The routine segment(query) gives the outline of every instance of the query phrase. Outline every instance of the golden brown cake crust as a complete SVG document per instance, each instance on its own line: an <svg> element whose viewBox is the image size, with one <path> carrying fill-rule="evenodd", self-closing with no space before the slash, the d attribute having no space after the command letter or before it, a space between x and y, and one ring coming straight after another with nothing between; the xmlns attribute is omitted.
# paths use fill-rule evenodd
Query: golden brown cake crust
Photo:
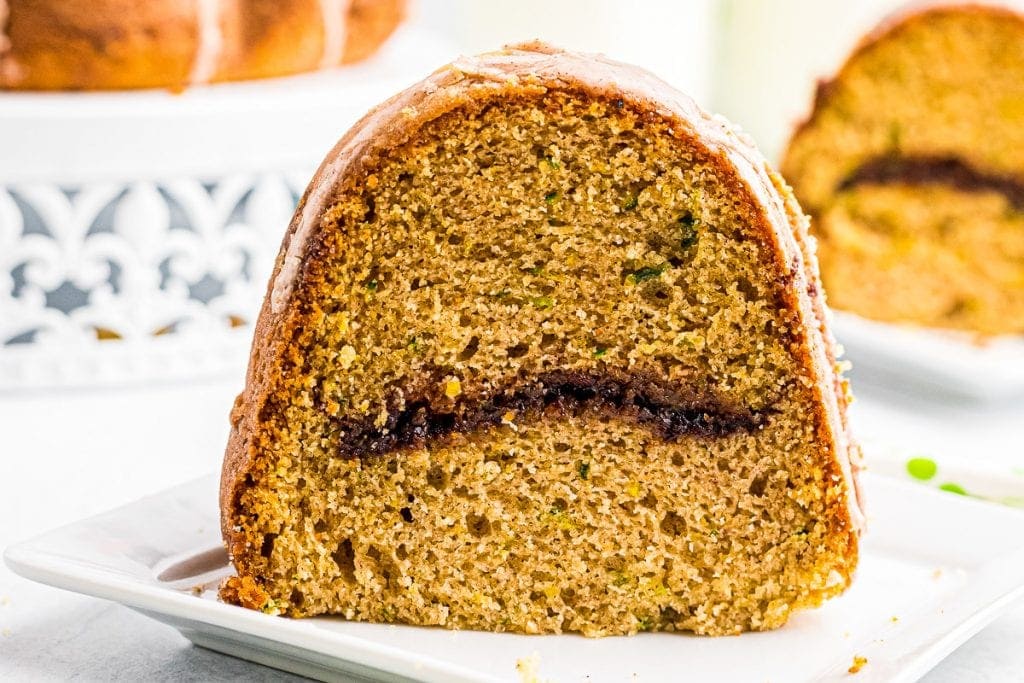
<svg viewBox="0 0 1024 683"><path fill-rule="evenodd" d="M725 177L734 178L759 204L770 230L769 250L778 255L778 271L790 284L787 304L798 314L807 338L796 340L799 358L810 369L821 412L817 417L821 442L831 445L832 471L848 493L843 519L831 520L839 528L860 529L864 523L855 483L860 454L846 427L847 394L835 366L834 342L826 326L824 302L805 220L784 184L750 143L736 134L723 120L707 115L681 94L643 70L595 57L562 52L542 43L527 43L445 66L418 84L388 100L357 123L327 156L300 202L283 243L257 324L245 389L235 402L221 480L222 531L230 553L237 561L252 545L233 521L259 446L252 440L265 438L256 427L274 384L271 374L300 315L301 303L293 297L316 239L312 239L325 212L348 190L364 182L387 151L410 140L426 124L454 110L477 110L489 102L532 98L551 91L569 92L581 97L620 101L656 120L669 121L676 136L704 146ZM856 562L856 543L849 547L851 565Z"/></svg>
<svg viewBox="0 0 1024 683"><path fill-rule="evenodd" d="M201 83L280 76L360 61L376 50L404 18L406 0L165 0L141 3L131 0L50 0L43 2L0 0L0 90L94 90L163 87L178 89ZM330 12L340 13L336 20L325 20Z"/></svg>

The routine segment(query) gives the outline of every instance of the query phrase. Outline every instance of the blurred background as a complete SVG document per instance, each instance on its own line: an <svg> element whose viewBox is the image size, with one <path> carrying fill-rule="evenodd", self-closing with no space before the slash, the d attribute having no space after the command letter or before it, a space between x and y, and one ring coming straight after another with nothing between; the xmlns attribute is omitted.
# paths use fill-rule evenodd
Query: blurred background
<svg viewBox="0 0 1024 683"><path fill-rule="evenodd" d="M833 71L865 31L903 3L888 0L652 0L625 2L613 0L413 0L406 21L364 62L316 73L169 91L25 93L0 91L0 465L0 546L219 469L233 397L242 387L254 321L277 249L296 202L319 162L345 130L373 105L457 56L535 38L640 64L748 131L774 163L792 128L808 110L816 81ZM897 473L907 457L948 458L950 477L960 477L964 460L983 459L991 472L1024 467L1024 413L1020 401L971 396L937 385L914 387L885 381L885 372L859 376L855 358L856 426L871 455ZM37 646L55 625L37 616L49 608L91 619L100 613L93 602L28 584L0 568L0 601L11 595L10 604L0 608L0 628L23 633ZM83 652L100 647L97 632L83 630L67 636L67 647ZM169 632L149 634L172 662L183 645ZM101 662L56 661L68 676ZM955 656L946 680L958 680ZM1008 629L1024 626L1021 616Z"/></svg>

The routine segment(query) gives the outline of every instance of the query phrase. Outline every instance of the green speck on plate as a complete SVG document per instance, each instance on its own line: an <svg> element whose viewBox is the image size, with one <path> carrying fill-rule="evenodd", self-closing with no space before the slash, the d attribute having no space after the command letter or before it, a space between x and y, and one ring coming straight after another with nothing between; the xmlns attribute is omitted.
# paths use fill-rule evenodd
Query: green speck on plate
<svg viewBox="0 0 1024 683"><path fill-rule="evenodd" d="M911 458L906 465L907 471L911 477L923 481L931 480L937 473L937 465L934 460L927 458Z"/></svg>
<svg viewBox="0 0 1024 683"><path fill-rule="evenodd" d="M957 484L948 482L941 484L938 488L941 490L952 493L960 495L967 495L967 491L961 486Z"/></svg>

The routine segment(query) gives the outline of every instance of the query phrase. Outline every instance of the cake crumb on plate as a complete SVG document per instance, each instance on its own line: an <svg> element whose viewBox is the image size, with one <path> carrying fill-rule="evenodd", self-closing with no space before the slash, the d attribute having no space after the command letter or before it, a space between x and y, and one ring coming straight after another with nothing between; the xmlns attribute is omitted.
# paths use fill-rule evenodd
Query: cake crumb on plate
<svg viewBox="0 0 1024 683"><path fill-rule="evenodd" d="M540 658L538 653L534 653L528 657L517 659L516 664L516 669L519 675L520 683L544 683L538 674Z"/></svg>

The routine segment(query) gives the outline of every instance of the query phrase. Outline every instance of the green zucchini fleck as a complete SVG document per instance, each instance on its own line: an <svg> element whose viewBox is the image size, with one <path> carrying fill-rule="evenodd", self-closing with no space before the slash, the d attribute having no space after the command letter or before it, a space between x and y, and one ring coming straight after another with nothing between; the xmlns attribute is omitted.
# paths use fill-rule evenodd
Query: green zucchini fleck
<svg viewBox="0 0 1024 683"><path fill-rule="evenodd" d="M657 266L645 266L628 274L626 280L628 284L637 284L642 282L660 277L660 275L670 268L670 263L666 262Z"/></svg>
<svg viewBox="0 0 1024 683"><path fill-rule="evenodd" d="M586 462L580 462L578 466L578 472L581 479L588 480L591 464Z"/></svg>
<svg viewBox="0 0 1024 683"><path fill-rule="evenodd" d="M535 307L542 310L551 308L554 302L551 296L539 296L531 299L531 304Z"/></svg>
<svg viewBox="0 0 1024 683"><path fill-rule="evenodd" d="M903 131L901 124L897 121L893 121L889 123L888 136L888 144L891 151L898 153L902 145Z"/></svg>
<svg viewBox="0 0 1024 683"><path fill-rule="evenodd" d="M685 214L678 219L677 222L681 230L680 246L684 249L688 249L696 244L698 240L698 220L690 214Z"/></svg>

